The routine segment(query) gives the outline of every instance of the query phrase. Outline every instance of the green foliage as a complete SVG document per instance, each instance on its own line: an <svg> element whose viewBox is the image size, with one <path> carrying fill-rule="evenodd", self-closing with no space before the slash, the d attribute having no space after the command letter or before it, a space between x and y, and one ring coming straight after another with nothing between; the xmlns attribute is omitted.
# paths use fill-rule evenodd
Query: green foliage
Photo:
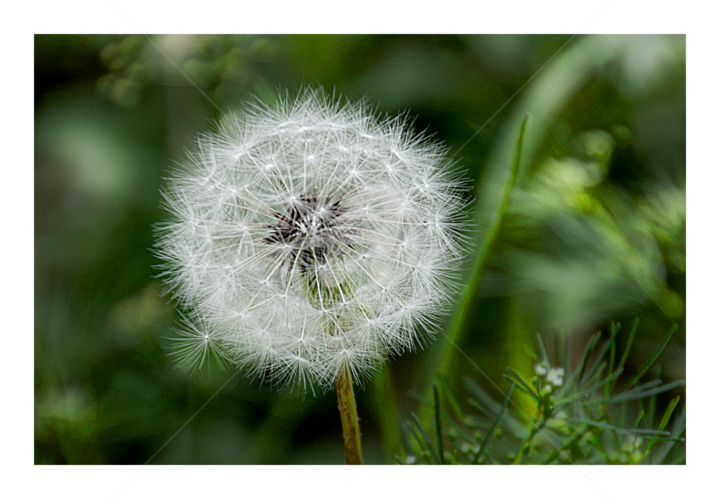
<svg viewBox="0 0 720 499"><path fill-rule="evenodd" d="M416 129L433 131L474 185L470 257L459 273L468 304L464 318L452 327L452 316L424 351L396 359L357 393L367 463L389 463L402 453L400 422L422 412L423 424L403 434L419 437L437 462L513 462L536 420L538 400L525 391L543 391L533 383L533 366L545 357L536 355L534 331L545 331L553 360L560 358L555 343L575 343L607 321L643 318L637 328L618 332L591 380L589 374L610 333L595 341L580 386L563 361L565 383L552 391L553 412L522 454L521 462L536 462L572 436L549 428L563 410L567 427L592 435L574 446L585 447L598 462L622 461L623 444L631 455L639 437L643 452L655 440L644 462L682 462L685 442L666 439L683 437L683 402L671 403L682 390L650 394L685 377L685 45L684 36L230 36L222 35L80 36L36 36L35 121L35 459L37 463L143 463L153 456L152 463L339 463L343 461L335 394L303 396L248 382L215 369L189 374L177 369L168 354L175 316L155 277L152 225L164 222L158 193L169 164L181 157L195 135L253 94L269 102L278 88L292 92L301 84L319 84L355 99L366 97L387 113L407 110L417 118ZM496 223L522 123L527 113L532 114L511 194L500 223ZM581 401L567 402L621 367L624 373L589 392L599 401L575 412ZM438 383L440 431L436 427L432 385ZM601 425L665 432L660 435L610 430ZM670 322L680 325L672 337L661 333ZM517 371L512 383L502 377L507 365ZM438 359L445 359L444 378L436 379ZM426 403L420 409L410 393L421 393ZM413 436L413 457L425 461ZM581 359L568 350L575 372ZM471 450L467 457L458 450L463 443ZM658 364L665 383L656 383ZM483 265L471 269L479 254Z"/></svg>
<svg viewBox="0 0 720 499"><path fill-rule="evenodd" d="M614 323L604 341L601 331L591 336L579 362L570 371L566 355L564 367L558 367L551 361L542 337L538 341L538 360L529 379L508 367L505 378L509 385L501 399L492 396L471 377L465 379L464 401L447 389L442 401L436 386L431 403L435 414L435 424L428 428L414 415L405 423L407 450L406 463L449 464L654 464L683 463L685 458L683 445L685 432L685 408L681 406L682 395L671 395L684 385L683 381L664 382L655 375L648 381L644 376L654 368L676 330L672 328L661 345L641 370L626 380L622 376L638 323L631 327L626 345L620 354L618 347L618 337L622 329L619 323ZM531 412L526 410L523 399L531 401Z"/></svg>

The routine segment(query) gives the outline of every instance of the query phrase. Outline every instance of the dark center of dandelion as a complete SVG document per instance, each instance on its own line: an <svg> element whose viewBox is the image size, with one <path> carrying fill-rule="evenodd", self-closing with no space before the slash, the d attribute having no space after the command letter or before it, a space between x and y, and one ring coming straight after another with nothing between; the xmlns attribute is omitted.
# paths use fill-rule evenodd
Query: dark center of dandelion
<svg viewBox="0 0 720 499"><path fill-rule="evenodd" d="M314 196L301 195L289 204L284 213L278 212L273 213L274 223L268 225L269 233L263 240L267 243L276 245L287 254L288 263L292 269L297 264L302 271L307 271L310 265L325 263L329 254L342 254L344 247L348 247L350 243L347 239L348 232L343 225L342 215L346 212L346 208L341 205L340 201L323 201Z"/></svg>

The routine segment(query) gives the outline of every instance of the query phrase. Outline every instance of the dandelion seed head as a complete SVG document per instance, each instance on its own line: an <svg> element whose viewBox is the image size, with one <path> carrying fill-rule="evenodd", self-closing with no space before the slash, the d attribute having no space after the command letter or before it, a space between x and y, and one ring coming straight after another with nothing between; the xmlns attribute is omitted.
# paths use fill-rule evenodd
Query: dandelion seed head
<svg viewBox="0 0 720 499"><path fill-rule="evenodd" d="M307 386L331 386L345 366L358 381L372 373L389 355L398 355L420 345L448 303L453 272L461 256L465 184L450 172L442 146L410 131L406 118L377 117L365 104L341 103L319 91L305 90L295 99L284 99L275 108L256 104L223 120L216 132L201 135L185 163L170 179L162 198L173 219L161 227L157 251L165 262L163 277L180 305L193 311L192 334L182 336L186 362L201 359L209 344L232 362L264 379Z"/></svg>

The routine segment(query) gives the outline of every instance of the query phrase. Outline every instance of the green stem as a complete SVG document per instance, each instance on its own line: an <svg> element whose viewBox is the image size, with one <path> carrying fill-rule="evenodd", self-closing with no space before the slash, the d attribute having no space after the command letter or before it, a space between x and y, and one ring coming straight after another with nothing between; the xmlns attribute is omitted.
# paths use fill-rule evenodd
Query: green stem
<svg viewBox="0 0 720 499"><path fill-rule="evenodd" d="M468 285L463 294L457 312L454 316L449 329L448 336L449 347L444 349L439 366L438 375L444 379L451 380L457 365L456 359L463 332L467 325L468 316L474 308L480 281L492 248L497 239L508 208L510 203L511 195L515 186L521 162L523 144L529 117L526 115L522 123L518 137L513 160L503 190L501 201L495 214L493 222L485 236L473 266Z"/></svg>
<svg viewBox="0 0 720 499"><path fill-rule="evenodd" d="M345 455L347 464L363 464L359 422L357 412L357 407L353 389L352 378L349 368L345 366L338 377L337 388L338 407L341 419Z"/></svg>
<svg viewBox="0 0 720 499"><path fill-rule="evenodd" d="M527 127L530 116L526 115L522 122L516 145L512 162L504 184L502 196L497 209L494 214L494 219L485 236L475 259L469 280L459 300L456 310L451 319L447 335L438 339L441 344L435 347L434 351L438 352L428 363L426 367L426 379L425 386L429 386L424 398L428 399L432 396L431 391L432 384L429 378L435 377L452 383L457 367L457 356L459 351L463 333L467 328L470 314L475 308L479 283L492 248L498 236L509 205L520 167L524 140ZM432 414L429 409L423 409L421 413L423 422L430 426Z"/></svg>
<svg viewBox="0 0 720 499"><path fill-rule="evenodd" d="M532 444L532 441L535 437L544 427L548 419L544 417L540 417L539 421L536 421L530 431L525 441L519 450L512 464L522 464L522 461L525 454L530 448Z"/></svg>

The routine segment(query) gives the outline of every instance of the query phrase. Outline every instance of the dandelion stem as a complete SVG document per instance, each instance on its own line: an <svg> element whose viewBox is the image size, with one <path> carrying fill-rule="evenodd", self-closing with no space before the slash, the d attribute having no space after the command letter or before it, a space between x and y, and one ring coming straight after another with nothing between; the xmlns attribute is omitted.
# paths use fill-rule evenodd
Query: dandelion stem
<svg viewBox="0 0 720 499"><path fill-rule="evenodd" d="M351 372L346 364L338 377L337 386L338 409L340 413L345 454L347 464L363 464L359 422L357 412L357 407L353 388Z"/></svg>

